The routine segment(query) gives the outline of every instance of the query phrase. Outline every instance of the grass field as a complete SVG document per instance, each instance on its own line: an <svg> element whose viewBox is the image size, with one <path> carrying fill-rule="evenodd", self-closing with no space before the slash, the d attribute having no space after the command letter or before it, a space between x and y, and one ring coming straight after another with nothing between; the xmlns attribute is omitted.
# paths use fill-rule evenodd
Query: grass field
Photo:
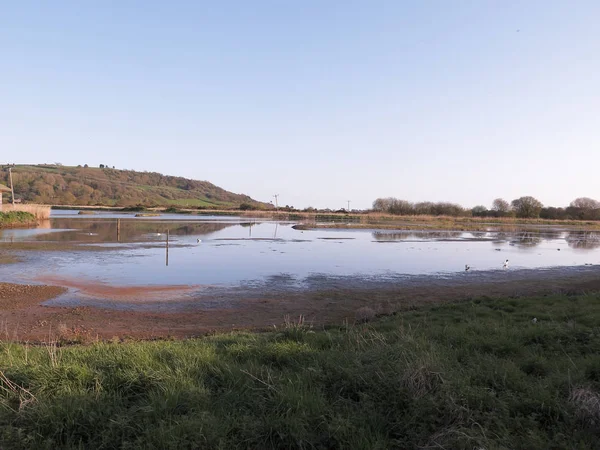
<svg viewBox="0 0 600 450"><path fill-rule="evenodd" d="M600 433L600 294L590 294L475 301L420 309L366 323L316 330L302 323L290 323L267 333L240 333L216 335L197 340L112 343L61 347L53 342L42 348L4 341L0 346L0 448L98 448L153 449L198 448L324 448L551 449L576 449L599 448Z"/></svg>

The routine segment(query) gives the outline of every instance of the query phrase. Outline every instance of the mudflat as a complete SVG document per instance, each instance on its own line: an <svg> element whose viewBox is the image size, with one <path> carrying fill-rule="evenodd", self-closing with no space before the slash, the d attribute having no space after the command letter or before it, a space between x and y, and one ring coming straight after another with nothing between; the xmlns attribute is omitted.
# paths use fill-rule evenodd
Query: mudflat
<svg viewBox="0 0 600 450"><path fill-rule="evenodd" d="M179 297L175 290L170 298L169 289L156 288L160 293L159 300L144 303L144 298L151 293L148 287L139 288L110 286L107 292L118 294L122 289L124 296L114 295L104 303L80 301L72 305L53 306L56 298L68 292L67 287L58 285L21 285L0 282L0 322L2 326L2 338L19 341L42 342L59 338L66 341L83 342L99 339L130 338L136 339L183 338L196 336L218 331L245 329L263 330L282 325L287 320L297 320L301 315L305 323L318 327L369 320L377 316L400 313L422 305L466 301L477 298L514 297L560 293L578 293L600 290L600 266L573 269L519 270L511 273L485 272L447 278L424 276L397 282L387 280L355 281L325 278L308 289L277 290L264 286L211 291Z"/></svg>
<svg viewBox="0 0 600 450"><path fill-rule="evenodd" d="M66 292L66 288L58 286L51 286L27 285L7 283L0 283L0 308L3 313L30 307L38 304L44 301Z"/></svg>

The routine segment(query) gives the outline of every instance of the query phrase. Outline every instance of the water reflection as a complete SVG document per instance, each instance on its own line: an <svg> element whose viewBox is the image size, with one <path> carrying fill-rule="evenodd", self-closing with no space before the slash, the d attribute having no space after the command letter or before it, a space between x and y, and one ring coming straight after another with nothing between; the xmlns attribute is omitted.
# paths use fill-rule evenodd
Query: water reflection
<svg viewBox="0 0 600 450"><path fill-rule="evenodd" d="M534 247L540 245L543 241L542 237L538 232L523 231L511 239L511 244L521 247Z"/></svg>
<svg viewBox="0 0 600 450"><path fill-rule="evenodd" d="M414 231L409 230L405 231L396 231L392 232L376 231L372 232L372 237L377 241L383 242L390 241L419 240L444 240L457 239L462 237L464 233L460 231Z"/></svg>
<svg viewBox="0 0 600 450"><path fill-rule="evenodd" d="M145 241L161 241L165 239L164 235L168 228L171 236L188 236L207 235L236 225L235 223L193 222L178 222L114 219L96 219L92 220L80 219L52 219L52 228L66 230L59 233L36 234L35 239L39 241L68 242L101 243L121 242L126 243Z"/></svg>
<svg viewBox="0 0 600 450"><path fill-rule="evenodd" d="M252 227L256 225L256 222L243 222L239 224L239 225L244 228L248 228L248 237L251 238L252 236Z"/></svg>
<svg viewBox="0 0 600 450"><path fill-rule="evenodd" d="M393 274L464 274L465 263L472 267L470 273L488 270L502 270L502 262L510 259L511 269L600 264L600 232L558 231L541 228L516 231L493 231L469 232L445 230L345 230L339 229L297 230L292 227L293 223L250 219L225 220L197 218L175 219L136 219L122 215L114 216L100 215L93 217L56 217L50 221L52 229L0 230L0 244L8 248L13 237L16 244L26 241L24 248L40 250L25 253L20 263L0 266L0 280L40 281L41 276L60 276L118 285L207 285L256 282L283 273L292 274L299 283L317 274L347 276L379 276ZM167 229L170 241L167 248ZM118 241L127 245L114 245Z"/></svg>
<svg viewBox="0 0 600 450"><path fill-rule="evenodd" d="M565 238L569 247L577 249L593 249L600 248L600 233L596 232L584 231L571 231Z"/></svg>
<svg viewBox="0 0 600 450"><path fill-rule="evenodd" d="M529 230L523 230L508 237L510 244L525 248L531 248L536 247L543 243L563 239L564 235L564 232L559 230L537 230L533 231Z"/></svg>
<svg viewBox="0 0 600 450"><path fill-rule="evenodd" d="M493 235L491 242L496 245L506 244L509 240L511 236L509 233L503 232L498 232Z"/></svg>

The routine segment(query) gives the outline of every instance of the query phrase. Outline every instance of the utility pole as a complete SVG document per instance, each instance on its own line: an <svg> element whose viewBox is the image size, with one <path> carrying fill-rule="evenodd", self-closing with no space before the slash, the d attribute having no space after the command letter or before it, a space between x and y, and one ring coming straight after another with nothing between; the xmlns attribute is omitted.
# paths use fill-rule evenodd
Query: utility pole
<svg viewBox="0 0 600 450"><path fill-rule="evenodd" d="M348 207L347 212L350 212L350 205L351 201L349 200L347 200Z"/></svg>
<svg viewBox="0 0 600 450"><path fill-rule="evenodd" d="M276 194L272 196L275 198L276 210L277 212L278 210L278 200L279 194Z"/></svg>
<svg viewBox="0 0 600 450"><path fill-rule="evenodd" d="M12 174L12 168L9 168L9 173L11 188L11 194L13 210L14 210L15 206L15 201L13 185Z"/></svg>

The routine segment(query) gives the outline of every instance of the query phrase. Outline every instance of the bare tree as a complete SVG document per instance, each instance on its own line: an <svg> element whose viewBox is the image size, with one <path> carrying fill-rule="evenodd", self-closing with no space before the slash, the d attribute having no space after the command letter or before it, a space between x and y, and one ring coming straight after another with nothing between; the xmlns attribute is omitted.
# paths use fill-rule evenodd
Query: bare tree
<svg viewBox="0 0 600 450"><path fill-rule="evenodd" d="M492 210L501 213L508 213L510 210L510 204L505 200L501 198L497 198L493 201L492 206Z"/></svg>
<svg viewBox="0 0 600 450"><path fill-rule="evenodd" d="M512 206L516 213L517 217L524 218L538 218L543 207L543 204L538 200L531 196L525 196L518 199L512 200Z"/></svg>
<svg viewBox="0 0 600 450"><path fill-rule="evenodd" d="M374 211L383 212L388 212L389 209L391 204L391 199L389 198L378 198L373 202L372 207Z"/></svg>
<svg viewBox="0 0 600 450"><path fill-rule="evenodd" d="M592 210L600 208L600 202L596 200L586 197L581 197L574 200L570 203L570 207L579 208L586 210Z"/></svg>

